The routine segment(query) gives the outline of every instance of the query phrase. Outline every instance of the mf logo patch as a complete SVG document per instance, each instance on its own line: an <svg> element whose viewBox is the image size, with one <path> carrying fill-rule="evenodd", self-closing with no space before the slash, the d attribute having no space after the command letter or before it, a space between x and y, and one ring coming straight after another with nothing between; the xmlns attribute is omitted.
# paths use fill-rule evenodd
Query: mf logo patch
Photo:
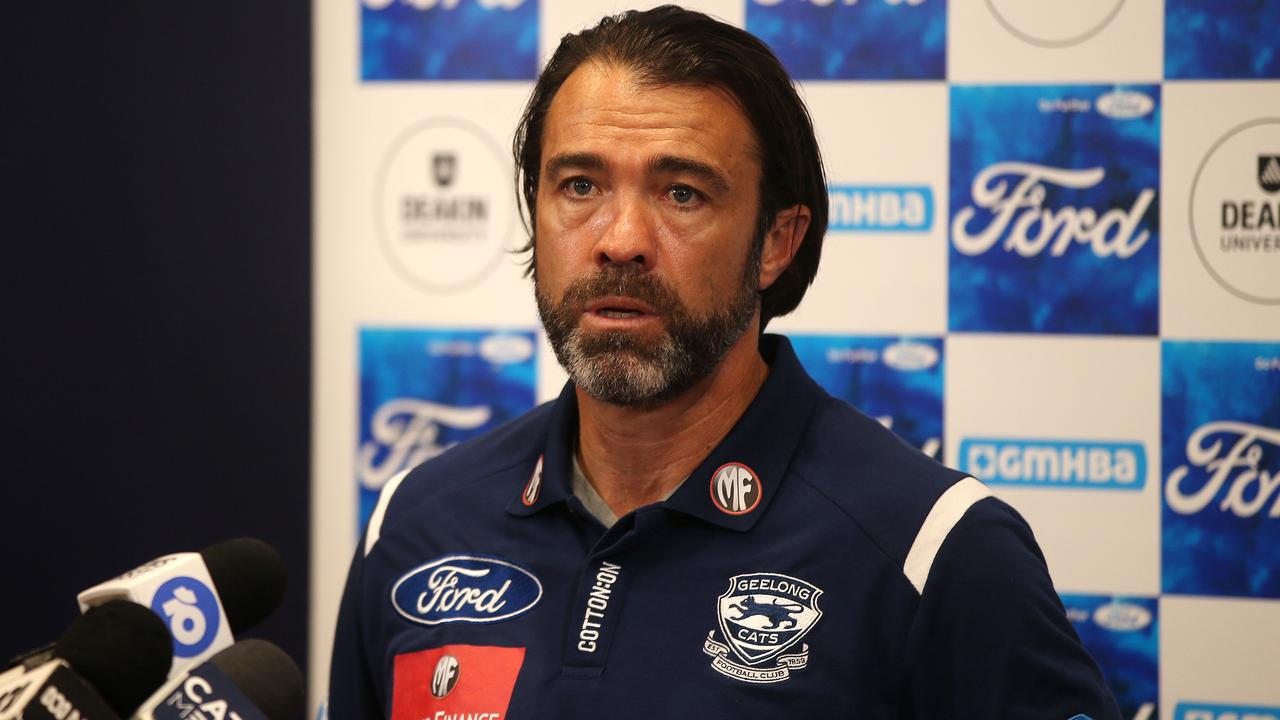
<svg viewBox="0 0 1280 720"><path fill-rule="evenodd" d="M751 469L742 463L732 462L719 467L712 477L710 491L713 502L720 511L732 515L745 515L756 508L762 496L762 486L759 476Z"/></svg>
<svg viewBox="0 0 1280 720"><path fill-rule="evenodd" d="M434 670L431 683L431 693L434 698L441 699L447 697L456 685L460 667L456 657L446 654L441 657L437 663Z"/></svg>
<svg viewBox="0 0 1280 720"><path fill-rule="evenodd" d="M703 651L713 658L711 665L717 671L729 677L750 683L773 683L787 680L792 671L806 667L808 656L808 644L802 644L797 652L794 648L823 615L816 602L823 591L807 581L776 573L751 573L732 577L727 591L719 598L717 608L720 639L716 639L716 630L709 631Z"/></svg>

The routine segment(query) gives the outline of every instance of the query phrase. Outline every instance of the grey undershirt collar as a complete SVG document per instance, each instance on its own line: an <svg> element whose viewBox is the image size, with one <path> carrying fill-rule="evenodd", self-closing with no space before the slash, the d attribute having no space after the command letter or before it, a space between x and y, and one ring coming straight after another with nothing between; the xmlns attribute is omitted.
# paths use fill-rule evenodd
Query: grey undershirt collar
<svg viewBox="0 0 1280 720"><path fill-rule="evenodd" d="M574 452L572 470L572 492L582 503L586 510L608 529L619 520L588 480L583 472L576 453Z"/></svg>
<svg viewBox="0 0 1280 720"><path fill-rule="evenodd" d="M617 522L618 518L585 476L575 451L573 456L571 485L573 493L580 501L588 512L594 517L606 528L610 528ZM679 486L678 485L661 500L667 500Z"/></svg>

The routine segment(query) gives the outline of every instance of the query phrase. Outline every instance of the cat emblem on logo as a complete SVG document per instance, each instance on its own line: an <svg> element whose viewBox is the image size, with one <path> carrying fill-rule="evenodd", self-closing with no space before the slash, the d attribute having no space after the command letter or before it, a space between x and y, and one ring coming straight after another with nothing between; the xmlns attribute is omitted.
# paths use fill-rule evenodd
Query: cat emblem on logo
<svg viewBox="0 0 1280 720"><path fill-rule="evenodd" d="M788 679L791 672L807 666L809 646L805 644L795 647L823 615L816 602L823 590L806 581L777 573L751 573L732 577L727 591L719 597L717 609L719 640L715 629L709 631L702 650L712 658L712 668L729 677L750 683L775 683Z"/></svg>

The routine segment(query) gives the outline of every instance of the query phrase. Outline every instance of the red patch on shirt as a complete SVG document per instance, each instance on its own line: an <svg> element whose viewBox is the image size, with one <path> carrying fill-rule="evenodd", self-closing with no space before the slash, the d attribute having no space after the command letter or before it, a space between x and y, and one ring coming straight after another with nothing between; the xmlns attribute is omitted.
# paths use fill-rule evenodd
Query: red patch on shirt
<svg viewBox="0 0 1280 720"><path fill-rule="evenodd" d="M401 655L395 656L391 720L501 720L505 717L516 680L525 656L525 648L464 645L450 645Z"/></svg>

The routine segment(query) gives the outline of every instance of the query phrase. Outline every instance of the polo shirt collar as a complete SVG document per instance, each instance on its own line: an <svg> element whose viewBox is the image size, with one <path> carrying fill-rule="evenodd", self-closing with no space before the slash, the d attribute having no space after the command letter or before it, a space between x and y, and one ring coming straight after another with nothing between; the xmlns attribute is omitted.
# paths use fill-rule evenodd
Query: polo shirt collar
<svg viewBox="0 0 1280 720"><path fill-rule="evenodd" d="M531 475L507 507L509 513L519 516L528 516L554 505L564 502L573 496L571 482L578 421L577 397L574 384L570 381L566 383L553 406L547 433L543 442L544 448L533 469Z"/></svg>
<svg viewBox="0 0 1280 720"><path fill-rule="evenodd" d="M803 370L788 340L783 336L763 335L760 344L761 353L771 370L757 395L730 432L668 499L659 505L731 530L747 531L758 521L780 489L822 390ZM555 403L541 462L540 489L533 503L526 503L528 484L507 508L513 515L529 515L571 497L572 452L575 446L578 416L574 385L568 382Z"/></svg>

